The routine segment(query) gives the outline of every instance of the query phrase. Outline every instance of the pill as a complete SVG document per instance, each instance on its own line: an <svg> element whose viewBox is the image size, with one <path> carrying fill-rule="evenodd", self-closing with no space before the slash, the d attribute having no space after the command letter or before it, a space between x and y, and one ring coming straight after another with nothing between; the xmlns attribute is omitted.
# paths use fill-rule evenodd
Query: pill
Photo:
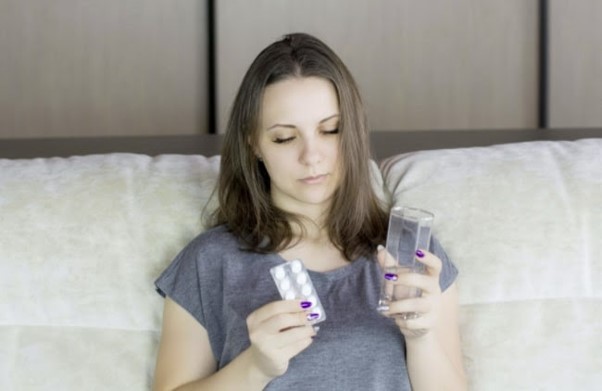
<svg viewBox="0 0 602 391"><path fill-rule="evenodd" d="M301 262L297 260L295 260L291 262L291 269L294 273L298 273L301 272L302 268L303 268Z"/></svg>
<svg viewBox="0 0 602 391"><path fill-rule="evenodd" d="M289 279L288 278L281 281L280 284L281 289L286 291L286 290L290 289L291 285L291 283Z"/></svg>
<svg viewBox="0 0 602 391"><path fill-rule="evenodd" d="M284 297L287 300L291 300L295 299L295 292L293 290L289 290L285 292Z"/></svg>
<svg viewBox="0 0 602 391"><path fill-rule="evenodd" d="M300 285L302 285L306 283L308 278L306 274L299 274L296 279L296 282Z"/></svg>
<svg viewBox="0 0 602 391"><path fill-rule="evenodd" d="M311 312L319 315L312 323L313 324L326 320L326 315L321 305L319 297L316 293L309 274L300 260L293 260L278 265L271 268L270 272L275 283L281 298L287 300L298 299L311 302Z"/></svg>
<svg viewBox="0 0 602 391"><path fill-rule="evenodd" d="M274 275L277 279L281 279L285 277L286 273L285 273L284 269L280 268L277 268L274 273Z"/></svg>
<svg viewBox="0 0 602 391"><path fill-rule="evenodd" d="M309 284L305 284L301 289L302 294L307 297L308 296L312 293L312 288Z"/></svg>

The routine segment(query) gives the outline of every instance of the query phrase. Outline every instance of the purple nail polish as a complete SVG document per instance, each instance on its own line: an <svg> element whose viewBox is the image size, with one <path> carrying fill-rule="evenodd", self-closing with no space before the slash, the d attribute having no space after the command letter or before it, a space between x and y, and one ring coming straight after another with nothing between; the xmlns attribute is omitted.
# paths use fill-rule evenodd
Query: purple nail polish
<svg viewBox="0 0 602 391"><path fill-rule="evenodd" d="M422 250L418 249L416 252L417 257L422 258L423 258L425 254L424 253Z"/></svg>
<svg viewBox="0 0 602 391"><path fill-rule="evenodd" d="M398 279L398 275L393 273L385 273L384 278L391 281L396 281Z"/></svg>
<svg viewBox="0 0 602 391"><path fill-rule="evenodd" d="M308 308L312 306L312 303L309 301L301 301L300 306L304 309Z"/></svg>
<svg viewBox="0 0 602 391"><path fill-rule="evenodd" d="M313 320L317 319L320 315L317 313L311 313L307 315L307 320Z"/></svg>

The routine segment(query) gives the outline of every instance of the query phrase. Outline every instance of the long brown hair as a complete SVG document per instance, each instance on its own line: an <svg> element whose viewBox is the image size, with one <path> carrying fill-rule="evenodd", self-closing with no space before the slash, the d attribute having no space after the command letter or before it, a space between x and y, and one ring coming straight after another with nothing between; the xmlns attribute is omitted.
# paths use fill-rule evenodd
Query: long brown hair
<svg viewBox="0 0 602 391"><path fill-rule="evenodd" d="M308 34L297 33L288 35L264 49L253 62L244 77L232 107L223 145L218 191L219 206L214 215L214 225L224 224L252 250L260 252L275 252L288 247L294 240L291 224L300 224L301 217L293 215L273 206L270 195L270 179L264 166L255 156L254 147L257 140L259 117L264 90L269 85L290 77L320 77L330 81L335 87L339 99L340 121L339 125L342 172L341 184L333 196L332 206L326 219L326 226L331 241L340 250L347 260L353 260L359 256L372 254L377 244L384 242L386 234L387 214L383 211L371 186L369 166L370 150L366 117L357 86L352 76L340 58L323 42Z"/></svg>

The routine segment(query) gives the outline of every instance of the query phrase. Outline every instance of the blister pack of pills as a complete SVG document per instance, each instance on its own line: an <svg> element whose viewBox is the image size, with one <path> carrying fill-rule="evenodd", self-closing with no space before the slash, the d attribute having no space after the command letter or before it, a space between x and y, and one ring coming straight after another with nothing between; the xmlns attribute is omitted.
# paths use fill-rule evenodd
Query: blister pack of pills
<svg viewBox="0 0 602 391"><path fill-rule="evenodd" d="M312 322L312 324L318 323L324 321L326 317L324 310L308 273L301 260L293 260L277 266L270 269L270 272L280 294L283 299L288 300L299 299L313 303L309 309L311 313L316 314L316 318Z"/></svg>

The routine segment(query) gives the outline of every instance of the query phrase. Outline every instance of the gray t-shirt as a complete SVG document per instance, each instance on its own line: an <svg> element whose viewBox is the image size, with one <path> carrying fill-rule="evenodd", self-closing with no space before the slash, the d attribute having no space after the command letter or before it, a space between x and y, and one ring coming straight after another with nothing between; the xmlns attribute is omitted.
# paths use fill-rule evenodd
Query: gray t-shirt
<svg viewBox="0 0 602 391"><path fill-rule="evenodd" d="M349 391L410 390L404 353L405 347L404 339L394 321L376 311L382 276L375 259L360 258L346 266L329 272L308 271L325 311L327 319L319 324L320 328L311 345L290 361L287 372L269 383L265 390L278 390ZM156 281L157 290L164 296L168 296L185 309L204 326L208 333L213 353L219 368L224 367L250 345L245 319L254 310L265 304L281 299L268 269L286 261L277 254L262 254L241 250L241 243L223 226L206 231L188 244ZM440 283L442 291L452 284L458 272L437 241L433 238L430 250L443 261Z"/></svg>

